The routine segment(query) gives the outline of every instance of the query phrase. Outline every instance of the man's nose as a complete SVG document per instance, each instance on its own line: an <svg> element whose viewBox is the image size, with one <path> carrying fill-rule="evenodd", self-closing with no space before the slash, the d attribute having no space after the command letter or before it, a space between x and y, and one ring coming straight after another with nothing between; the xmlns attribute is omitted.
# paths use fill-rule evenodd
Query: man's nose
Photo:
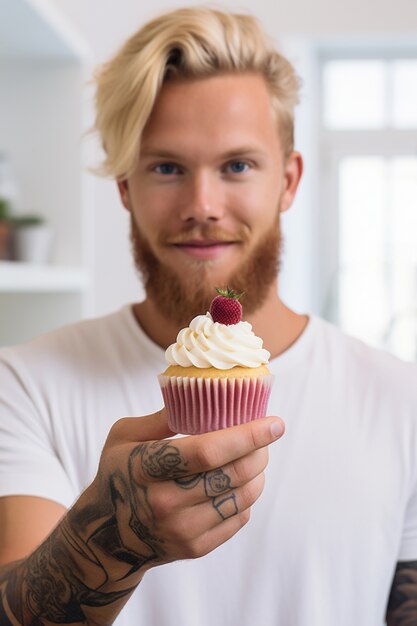
<svg viewBox="0 0 417 626"><path fill-rule="evenodd" d="M181 219L188 222L193 221L199 222L214 221L220 220L224 213L222 195L219 182L208 172L201 172L190 177L187 187L184 194L182 206L180 214Z"/></svg>

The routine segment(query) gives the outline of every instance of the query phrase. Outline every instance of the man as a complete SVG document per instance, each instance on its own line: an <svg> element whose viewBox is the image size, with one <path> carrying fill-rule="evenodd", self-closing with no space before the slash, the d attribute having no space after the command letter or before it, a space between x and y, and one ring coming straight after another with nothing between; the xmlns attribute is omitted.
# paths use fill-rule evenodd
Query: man
<svg viewBox="0 0 417 626"><path fill-rule="evenodd" d="M103 170L117 180L122 202L131 215L133 251L145 284L146 300L107 317L61 329L21 347L1 351L1 458L0 473L1 593L1 624L110 623L117 617L124 624L185 625L381 626L386 612L389 625L416 623L417 559L416 367L364 346L317 318L295 314L278 297L280 214L291 206L302 172L302 157L293 149L293 112L298 84L290 64L274 51L253 19L204 9L184 9L163 16L138 31L98 76L97 125L107 155ZM270 367L276 378L269 410L285 417L288 431L281 442L266 448L284 432L281 419L269 417L244 426L194 437L171 439L158 387L157 376L164 368L164 350L194 315L207 311L215 286L227 284L244 293L245 316L272 355ZM210 486L212 476L221 476L225 497L234 496L238 511L225 519L216 510ZM120 415L146 415L118 421Z"/></svg>

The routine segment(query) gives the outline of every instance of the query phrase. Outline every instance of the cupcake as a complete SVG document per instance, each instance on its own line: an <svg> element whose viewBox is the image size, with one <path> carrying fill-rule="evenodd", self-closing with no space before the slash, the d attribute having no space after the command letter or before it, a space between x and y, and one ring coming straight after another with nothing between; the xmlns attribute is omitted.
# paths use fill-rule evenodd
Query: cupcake
<svg viewBox="0 0 417 626"><path fill-rule="evenodd" d="M176 342L167 348L165 355L169 367L158 377L168 416L168 424L172 431L184 434L197 434L244 423L265 416L273 379L267 366L271 354L264 349L262 340L253 333L251 324L242 320L242 307L239 301L239 296L229 289L218 291L219 295L212 301L209 312L194 318L188 327L179 332Z"/></svg>

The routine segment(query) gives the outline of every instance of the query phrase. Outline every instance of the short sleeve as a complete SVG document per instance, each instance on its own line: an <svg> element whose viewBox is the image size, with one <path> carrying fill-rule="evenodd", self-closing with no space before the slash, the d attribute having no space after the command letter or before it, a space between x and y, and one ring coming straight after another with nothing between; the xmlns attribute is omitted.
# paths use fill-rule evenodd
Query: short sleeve
<svg viewBox="0 0 417 626"><path fill-rule="evenodd" d="M43 497L57 502L67 507L71 505L75 499L74 490L56 453L52 428L46 408L36 395L36 390L26 372L19 369L18 362L14 362L12 350L3 349L0 354L0 496L22 495Z"/></svg>

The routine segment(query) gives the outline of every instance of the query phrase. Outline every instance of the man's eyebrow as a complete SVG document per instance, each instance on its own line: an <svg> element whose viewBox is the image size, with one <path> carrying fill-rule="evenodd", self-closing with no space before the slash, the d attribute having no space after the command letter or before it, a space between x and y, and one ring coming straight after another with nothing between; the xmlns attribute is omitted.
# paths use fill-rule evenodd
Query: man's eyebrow
<svg viewBox="0 0 417 626"><path fill-rule="evenodd" d="M264 153L262 149L257 146L251 145L244 145L228 151L222 154L222 158L226 159L248 155L260 155Z"/></svg>
<svg viewBox="0 0 417 626"><path fill-rule="evenodd" d="M251 145L246 145L240 147L234 148L225 152L220 155L220 158L225 160L238 157L242 157L246 155L260 155L264 152L259 147ZM153 148L144 148L140 153L140 157L150 158L177 159L181 159L185 157L177 152L165 149Z"/></svg>
<svg viewBox="0 0 417 626"><path fill-rule="evenodd" d="M164 149L151 148L149 149L143 149L139 152L141 157L167 158L179 158L180 154Z"/></svg>

